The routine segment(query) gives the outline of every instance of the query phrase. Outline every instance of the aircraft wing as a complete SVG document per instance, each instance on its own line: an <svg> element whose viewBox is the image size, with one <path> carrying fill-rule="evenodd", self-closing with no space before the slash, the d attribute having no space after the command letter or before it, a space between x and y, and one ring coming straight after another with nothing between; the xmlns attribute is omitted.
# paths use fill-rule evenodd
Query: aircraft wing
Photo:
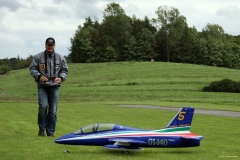
<svg viewBox="0 0 240 160"><path fill-rule="evenodd" d="M126 151L140 151L144 149L137 147L137 145L145 144L145 142L143 141L131 139L121 139L116 138L112 139L109 139L109 142L116 142L113 144L103 146L107 149L117 150ZM131 146L131 144L134 144L134 147Z"/></svg>
<svg viewBox="0 0 240 160"><path fill-rule="evenodd" d="M146 144L146 142L138 140L130 139L113 138L114 139L109 139L109 142L116 142L114 143L115 145L130 146L132 144L136 145L140 144L138 145L145 144Z"/></svg>

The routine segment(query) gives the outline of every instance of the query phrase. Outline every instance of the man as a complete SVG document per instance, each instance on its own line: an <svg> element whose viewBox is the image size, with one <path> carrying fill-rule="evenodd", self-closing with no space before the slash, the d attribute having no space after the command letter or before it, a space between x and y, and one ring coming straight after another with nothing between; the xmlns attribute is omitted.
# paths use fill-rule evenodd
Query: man
<svg viewBox="0 0 240 160"><path fill-rule="evenodd" d="M45 51L41 52L34 56L31 64L30 65L30 71L31 75L37 83L38 93L38 102L39 106L38 115L38 123L39 129L38 136L45 136L45 129L48 136L54 136L56 126L57 116L58 101L59 93L59 88L62 82L66 79L68 72L68 68L67 63L65 58L55 51L55 40L51 37L46 39L45 46Z"/></svg>

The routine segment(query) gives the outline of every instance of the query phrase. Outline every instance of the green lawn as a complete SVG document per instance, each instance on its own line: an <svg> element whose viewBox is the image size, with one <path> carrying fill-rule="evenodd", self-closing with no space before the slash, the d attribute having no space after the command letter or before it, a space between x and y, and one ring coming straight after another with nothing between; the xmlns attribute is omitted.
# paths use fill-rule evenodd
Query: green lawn
<svg viewBox="0 0 240 160"><path fill-rule="evenodd" d="M0 159L71 159L92 159L96 158L101 159L157 159L161 156L161 159L219 159L219 156L236 156L240 157L239 151L240 149L239 145L240 137L238 136L239 132L237 128L239 119L235 118L217 117L214 116L194 115L193 124L191 131L204 136L200 147L175 149L174 148L166 149L159 148L157 149L147 148L142 152L126 155L119 152L105 150L103 147L75 146L67 146L70 153L69 155L63 153L63 145L55 144L54 141L56 137L75 131L81 127L89 124L101 122L114 123L130 126L138 128L155 129L164 128L170 121L176 113L174 112L152 109L142 109L119 107L107 104L89 103L85 102L83 103L61 103L59 107L57 130L55 134L55 138L50 137L38 137L37 135L38 129L36 124L37 106L33 103L8 103L2 104L0 108L1 110L0 115L1 119L0 123L1 127L0 133L1 137L1 142Z"/></svg>
<svg viewBox="0 0 240 160"><path fill-rule="evenodd" d="M37 122L37 90L35 82L30 76L29 69L18 70L12 71L7 75L0 77L0 159L6 160L19 159L104 159L177 159L223 159L231 157L235 159L240 158L240 153L239 118L234 118L199 115L195 114L191 131L204 136L200 147L176 149L156 149L146 148L143 152L127 154L106 150L102 147L74 146L68 146L69 154L64 154L62 145L55 144L54 141L57 137L76 130L85 125L99 122L116 123L138 128L155 129L164 128L176 113L175 112L153 109L133 108L119 107L114 104L148 104L161 106L174 107L191 106L196 108L239 111L240 115L240 96L236 93L220 93L202 92L201 89L206 85L213 81L225 78L229 78L236 81L240 80L239 70L188 64L149 62L127 62L123 63L76 64L69 64L70 73L66 81L62 85L60 93L60 100L59 104L57 130L55 134L55 138L42 137L37 136L38 129Z"/></svg>
<svg viewBox="0 0 240 160"><path fill-rule="evenodd" d="M61 91L61 101L70 102L79 102L88 101L92 102L121 101L148 101L156 103L165 101L166 102L178 102L214 104L239 106L240 102L239 94L235 93L219 93L203 92L201 91L204 86L208 85L213 81L225 78L229 78L236 81L240 80L239 70L214 67L189 64L144 62L124 62L119 63L110 63L88 64L69 64L69 75L66 81L62 84ZM11 71L9 75L0 78L0 102L36 102L37 98L37 91L36 84L31 76L30 78L29 69Z"/></svg>

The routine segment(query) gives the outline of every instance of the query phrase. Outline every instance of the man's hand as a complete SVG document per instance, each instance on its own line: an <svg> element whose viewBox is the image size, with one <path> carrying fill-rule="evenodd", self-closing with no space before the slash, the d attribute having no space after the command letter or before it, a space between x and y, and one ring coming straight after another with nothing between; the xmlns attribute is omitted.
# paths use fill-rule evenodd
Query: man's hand
<svg viewBox="0 0 240 160"><path fill-rule="evenodd" d="M62 78L55 78L54 82L58 83L59 84L60 84L62 80L60 79Z"/></svg>
<svg viewBox="0 0 240 160"><path fill-rule="evenodd" d="M48 78L44 76L41 76L40 79L41 82L45 82L48 81Z"/></svg>

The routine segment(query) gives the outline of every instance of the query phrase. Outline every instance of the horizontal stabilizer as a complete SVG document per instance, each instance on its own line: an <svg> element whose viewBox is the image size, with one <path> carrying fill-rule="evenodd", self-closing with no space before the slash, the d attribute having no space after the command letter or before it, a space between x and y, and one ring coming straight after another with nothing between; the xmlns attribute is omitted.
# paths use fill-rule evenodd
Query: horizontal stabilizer
<svg viewBox="0 0 240 160"><path fill-rule="evenodd" d="M103 146L104 148L112 150L127 151L141 151L144 149L137 147L122 147L115 145L107 145Z"/></svg>
<svg viewBox="0 0 240 160"><path fill-rule="evenodd" d="M186 137L182 136L181 139L188 140L201 140L202 138L202 136L189 137L185 136Z"/></svg>

